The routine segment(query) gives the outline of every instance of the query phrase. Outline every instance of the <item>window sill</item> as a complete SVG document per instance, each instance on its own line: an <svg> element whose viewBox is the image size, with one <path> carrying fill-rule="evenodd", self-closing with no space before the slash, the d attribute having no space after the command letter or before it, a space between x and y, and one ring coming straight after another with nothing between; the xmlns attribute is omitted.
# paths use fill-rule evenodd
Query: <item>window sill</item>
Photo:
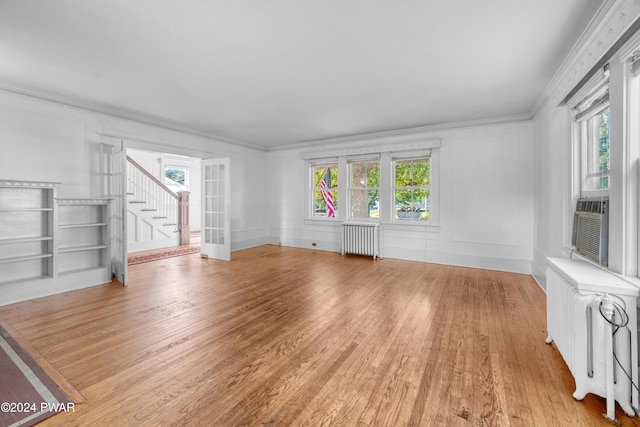
<svg viewBox="0 0 640 427"><path fill-rule="evenodd" d="M319 225L338 224L338 225L345 221L344 219L334 218L305 218L303 222L307 225Z"/></svg>
<svg viewBox="0 0 640 427"><path fill-rule="evenodd" d="M582 193L581 198L605 198L609 197L609 191L608 189L606 190L583 190Z"/></svg>

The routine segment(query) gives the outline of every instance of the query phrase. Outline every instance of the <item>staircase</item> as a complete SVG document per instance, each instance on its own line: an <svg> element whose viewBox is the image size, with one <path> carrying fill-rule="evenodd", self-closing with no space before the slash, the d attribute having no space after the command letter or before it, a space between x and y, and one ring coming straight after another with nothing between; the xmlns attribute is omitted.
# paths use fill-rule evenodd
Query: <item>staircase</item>
<svg viewBox="0 0 640 427"><path fill-rule="evenodd" d="M128 252L134 252L189 244L190 234L188 220L188 214L189 192L183 192L175 193L131 158L127 156L127 235Z"/></svg>

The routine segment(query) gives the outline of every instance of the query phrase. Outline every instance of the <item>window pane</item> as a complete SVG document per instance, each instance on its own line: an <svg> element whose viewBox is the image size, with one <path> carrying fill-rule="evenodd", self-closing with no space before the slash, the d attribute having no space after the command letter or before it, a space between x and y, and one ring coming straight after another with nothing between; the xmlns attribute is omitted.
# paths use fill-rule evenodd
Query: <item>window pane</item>
<svg viewBox="0 0 640 427"><path fill-rule="evenodd" d="M609 188L609 179L610 161L609 152L610 148L609 129L610 111L608 106L601 112L588 120L586 124L586 141L584 148L586 151L586 162L584 176L584 188L587 190L605 190Z"/></svg>
<svg viewBox="0 0 640 427"><path fill-rule="evenodd" d="M336 217L338 208L337 191L335 190L315 190L314 193L314 210L313 217Z"/></svg>
<svg viewBox="0 0 640 427"><path fill-rule="evenodd" d="M366 163L351 163L351 183L352 187L367 187L367 167Z"/></svg>
<svg viewBox="0 0 640 427"><path fill-rule="evenodd" d="M323 217L332 218L337 216L338 167L337 164L326 164L322 165L314 165L311 167L313 183L312 204L312 213L313 217Z"/></svg>
<svg viewBox="0 0 640 427"><path fill-rule="evenodd" d="M430 215L430 190L418 188L412 189L396 189L395 194L395 210L397 219L428 220Z"/></svg>
<svg viewBox="0 0 640 427"><path fill-rule="evenodd" d="M351 217L360 219L371 218L379 218L379 190L351 190Z"/></svg>
<svg viewBox="0 0 640 427"><path fill-rule="evenodd" d="M396 160L395 169L396 187L419 186L429 186L429 180L430 168L429 157L424 158Z"/></svg>
<svg viewBox="0 0 640 427"><path fill-rule="evenodd" d="M338 188L338 169L337 165L313 165L314 188L321 188L323 181L328 188Z"/></svg>
<svg viewBox="0 0 640 427"><path fill-rule="evenodd" d="M165 175L164 184L170 188L174 192L184 191L188 190L188 170L184 168L171 167L165 169Z"/></svg>
<svg viewBox="0 0 640 427"><path fill-rule="evenodd" d="M430 195L430 161L429 157L424 157L420 158L395 160L395 182L396 184L394 192L395 198L395 218L403 220L428 220L430 215L430 203L429 199Z"/></svg>
<svg viewBox="0 0 640 427"><path fill-rule="evenodd" d="M428 158L416 160L413 166L413 179L416 186L429 186L430 163Z"/></svg>
<svg viewBox="0 0 640 427"><path fill-rule="evenodd" d="M355 162L351 163L351 186L355 188L360 187L372 187L376 188L379 187L379 180L380 172L379 161L371 161L367 162Z"/></svg>
<svg viewBox="0 0 640 427"><path fill-rule="evenodd" d="M396 163L395 172L395 176L396 186L399 187L407 186L411 185L411 160L397 160Z"/></svg>

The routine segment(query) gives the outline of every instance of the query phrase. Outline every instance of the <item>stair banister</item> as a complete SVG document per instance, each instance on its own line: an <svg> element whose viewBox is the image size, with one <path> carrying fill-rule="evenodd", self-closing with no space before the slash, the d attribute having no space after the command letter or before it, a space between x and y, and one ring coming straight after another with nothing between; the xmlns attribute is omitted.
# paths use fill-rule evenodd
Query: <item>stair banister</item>
<svg viewBox="0 0 640 427"><path fill-rule="evenodd" d="M128 167L128 192L136 198L142 199L146 205L144 210L153 211L155 217L163 219L166 225L172 225L176 226L179 236L179 245L188 245L190 241L190 230L188 216L189 192L178 192L177 194L130 157L127 155L127 161L132 167Z"/></svg>

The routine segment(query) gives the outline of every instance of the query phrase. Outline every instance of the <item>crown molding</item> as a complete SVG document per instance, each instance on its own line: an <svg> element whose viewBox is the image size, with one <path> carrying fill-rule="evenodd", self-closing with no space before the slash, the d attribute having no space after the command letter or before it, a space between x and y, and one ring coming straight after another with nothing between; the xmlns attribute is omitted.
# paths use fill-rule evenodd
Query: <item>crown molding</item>
<svg viewBox="0 0 640 427"><path fill-rule="evenodd" d="M302 149L308 147L316 147L319 145L327 145L351 143L358 142L371 144L406 143L417 142L434 139L430 134L436 132L460 128L513 123L531 120L532 116L529 114L514 115L475 120L444 123L439 124L368 133L314 140L288 144L270 148L268 151L278 151L294 149Z"/></svg>
<svg viewBox="0 0 640 427"><path fill-rule="evenodd" d="M605 1L585 30L548 85L532 108L532 117L548 98L556 105L560 105L569 94L598 63L620 38L636 21L640 16L640 0L613 0Z"/></svg>
<svg viewBox="0 0 640 427"><path fill-rule="evenodd" d="M630 61L639 53L640 45L640 31L630 37L623 46L618 52L618 57L621 62Z"/></svg>
<svg viewBox="0 0 640 427"><path fill-rule="evenodd" d="M173 121L160 117L145 114L121 108L116 108L84 101L74 98L47 92L36 89L0 82L0 90L16 94L30 97L66 106L119 118L180 132L213 140L217 142L232 144L261 151L268 151L263 147L241 141L223 137Z"/></svg>

